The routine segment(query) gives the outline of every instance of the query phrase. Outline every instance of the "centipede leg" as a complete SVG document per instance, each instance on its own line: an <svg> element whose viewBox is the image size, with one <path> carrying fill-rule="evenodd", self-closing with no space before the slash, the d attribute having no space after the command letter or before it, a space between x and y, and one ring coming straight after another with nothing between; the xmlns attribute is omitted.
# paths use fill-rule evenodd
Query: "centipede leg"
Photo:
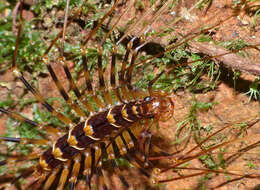
<svg viewBox="0 0 260 190"><path fill-rule="evenodd" d="M111 8L104 16L97 25L87 36L81 47L81 53L83 64L84 69L84 73L87 89L88 93L90 93L93 100L94 100L98 107L103 108L104 108L105 105L104 104L96 94L94 93L93 88L91 82L90 73L88 69L87 62L86 53L86 49L85 47L88 42L97 31L101 25L109 15L111 15L114 10L119 2L119 0L116 0L114 4ZM99 80L101 89L104 88L104 80L102 72L102 61L101 48L99 48L98 63ZM110 99L108 95L107 97L105 97L108 102L111 102L111 97Z"/></svg>
<svg viewBox="0 0 260 190"><path fill-rule="evenodd" d="M124 102L121 96L118 88L116 88L116 83L115 72L116 58L117 52L117 48L115 44L113 47L112 55L111 66L110 74L111 72L110 77L110 83L113 90L113 92L115 95L118 101L124 103Z"/></svg>
<svg viewBox="0 0 260 190"><path fill-rule="evenodd" d="M76 184L79 172L80 167L81 155L79 154L73 159L74 161L72 171L71 176L69 180L69 189L72 190L73 190Z"/></svg>
<svg viewBox="0 0 260 190"><path fill-rule="evenodd" d="M1 112L16 120L18 120L18 121L26 123L33 127L37 127L38 129L42 129L53 135L56 135L60 133L64 133L60 129L54 128L50 126L48 126L38 123L23 116L17 113L9 111L5 109L0 107L0 112Z"/></svg>
<svg viewBox="0 0 260 190"><path fill-rule="evenodd" d="M54 169L49 176L45 183L43 187L43 190L48 190L51 186L53 183L55 179L57 174L61 168L62 167L57 167L59 168Z"/></svg>
<svg viewBox="0 0 260 190"><path fill-rule="evenodd" d="M90 190L91 188L91 180L93 167L92 167L94 164L93 156L95 156L92 151L91 148L89 148L85 150L84 153L85 160L84 161L84 169L83 174L85 177L86 184Z"/></svg>
<svg viewBox="0 0 260 190"><path fill-rule="evenodd" d="M115 172L119 177L120 180L124 186L125 189L129 189L130 185L128 184L126 180L122 174L119 173L121 173L119 168L115 161L115 158L119 156L120 156L120 151L119 153L120 148L117 146L116 142L112 139L111 138L111 143L106 150L107 151L108 159L109 160L112 167ZM121 149L122 151L122 146Z"/></svg>
<svg viewBox="0 0 260 190"><path fill-rule="evenodd" d="M21 8L20 15L19 25L18 32L18 36L16 40L15 50L13 58L12 67L11 69L15 76L18 77L25 86L35 97L52 115L56 116L59 120L68 125L72 124L72 122L69 118L55 110L51 105L46 102L41 94L30 85L24 77L22 73L18 71L17 67L16 66L16 61L17 53L19 45L20 37L21 39L22 23L23 16L22 13L22 6L23 4L21 0L20 10Z"/></svg>
<svg viewBox="0 0 260 190"><path fill-rule="evenodd" d="M4 137L0 136L0 142L3 141L9 142L13 142L21 144L31 144L44 145L48 145L49 143L49 141L45 139L36 139L22 138L8 137Z"/></svg>
<svg viewBox="0 0 260 190"><path fill-rule="evenodd" d="M71 161L69 161L65 164L64 164L62 172L60 178L59 183L57 187L57 190L63 190L63 188L67 179L69 172Z"/></svg>

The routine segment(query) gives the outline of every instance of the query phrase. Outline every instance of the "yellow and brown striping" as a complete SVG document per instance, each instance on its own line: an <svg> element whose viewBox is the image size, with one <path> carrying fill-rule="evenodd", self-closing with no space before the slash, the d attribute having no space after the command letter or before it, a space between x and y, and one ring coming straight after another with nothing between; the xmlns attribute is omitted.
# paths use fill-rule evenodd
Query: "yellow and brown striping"
<svg viewBox="0 0 260 190"><path fill-rule="evenodd" d="M38 160L38 165L34 168L36 180L28 186L34 189L41 188L45 189L56 188L61 190L67 185L73 190L80 179L84 178L90 189L92 176L96 175L102 188L107 189L105 177L106 167L102 165L108 163L112 166L114 174L119 177L125 189L129 189L130 186L122 175L118 165L114 159L123 157L148 176L152 175L153 182L174 181L175 178L157 180L161 170L164 175L169 170L181 168L179 164L187 164L193 160L199 160L201 156L213 155L213 151L217 150L217 146L208 150L204 148L204 143L199 143L185 155L180 155L170 154L156 146L152 140L153 128L160 121L166 121L172 117L174 105L171 100L173 96L161 91L153 91L153 84L164 74L171 74L164 64L161 69L161 73L156 72L154 79L149 78L148 92L137 91L132 83L138 83L139 79L134 77L140 75L138 68L142 64L149 67L150 65L158 70L159 65L150 64L149 59L155 59L156 56L138 60L137 58L142 56L139 50L154 37L147 35L153 23L171 2L167 0L164 5L155 12L151 19L146 20L141 29L135 37L130 38L123 53L118 53L119 46L123 40L114 43L113 48L109 54L109 58L103 56L106 51L104 43L113 31L117 23L105 34L107 34L96 47L97 53L97 59L93 70L86 55L88 51L85 46L101 27L103 22L116 8L120 1L115 1L107 13L90 31L80 47L80 59L83 67L82 71L85 85L83 89L74 81L63 51L55 61L62 65L70 90L66 90L66 85L58 78L52 63L47 57L52 46L59 46L56 40L61 37L62 31L57 35L45 52L42 59L49 73L61 96L77 117L77 119L72 119L61 112L45 100L43 95L28 82L21 72L17 69L14 63L11 68L15 74L40 103L55 117L59 119L66 127L65 133L61 130L47 126L42 123L35 122L10 111L0 107L0 111L19 121L27 123L38 128L43 128L51 134L56 134L59 138L53 142L43 139L44 140L9 137L1 137L1 141L17 142L17 143L46 145L48 149L35 156L30 154L27 160ZM225 173L221 170L214 170L202 165L199 173L184 175L176 179L184 179L189 177L206 175L208 172ZM170 167L156 165L161 169L155 169L151 172L154 166L150 163L154 160L167 160ZM187 39L167 48L160 54L165 54L185 42L191 41L194 37L187 35ZM84 5L85 1L76 13L64 26L63 32L72 23L74 19L81 16L81 10ZM0 165L5 165L11 161L16 163L20 160L10 158L9 162L4 160ZM25 173L33 172L31 167L19 177L26 177ZM152 15L155 6L148 11L147 18ZM195 36L209 31L205 29L200 33L190 33ZM109 71L109 66L104 66L107 58L111 68ZM137 30L134 23L130 28ZM16 177L10 184L17 183ZM176 163L172 164L170 159L175 159ZM98 87L96 89L95 79L97 79ZM19 42L16 47L15 53L19 48ZM195 149L200 153L192 154ZM223 147L226 145L221 143L218 147ZM17 43L21 38L18 33ZM64 43L65 37L60 40ZM108 70L109 77L105 76ZM132 35L126 31L126 35ZM186 61L183 65L189 65ZM19 158L26 160L23 156ZM186 127L181 126L181 130ZM175 170L171 173L176 174ZM107 77L111 79L106 81Z"/></svg>

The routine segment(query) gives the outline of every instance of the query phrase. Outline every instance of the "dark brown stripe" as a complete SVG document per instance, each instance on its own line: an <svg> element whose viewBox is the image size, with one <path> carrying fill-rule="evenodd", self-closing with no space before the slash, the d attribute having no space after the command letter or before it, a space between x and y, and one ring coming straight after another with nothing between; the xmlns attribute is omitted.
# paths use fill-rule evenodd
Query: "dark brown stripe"
<svg viewBox="0 0 260 190"><path fill-rule="evenodd" d="M139 146L138 143L137 139L133 133L130 129L129 127L127 130L127 131L129 134L131 138L135 145L135 147L138 147Z"/></svg>
<svg viewBox="0 0 260 190"><path fill-rule="evenodd" d="M20 143L21 139L22 138L8 137L1 137L0 135L0 140L11 142Z"/></svg>
<svg viewBox="0 0 260 190"><path fill-rule="evenodd" d="M110 143L111 141L112 145L115 155L115 157L119 157L120 156L120 152L119 148L116 143L114 139L115 138L110 138Z"/></svg>
<svg viewBox="0 0 260 190"><path fill-rule="evenodd" d="M70 72L67 66L65 64L63 67L66 75L69 81L73 91L77 97L78 99L81 95L78 89L74 83Z"/></svg>
<svg viewBox="0 0 260 190"><path fill-rule="evenodd" d="M91 148L91 160L92 158L91 165L91 170L92 172L95 171L96 167L96 163L94 162L96 161L95 154L95 149L93 148Z"/></svg>
<svg viewBox="0 0 260 190"><path fill-rule="evenodd" d="M119 105L121 106L116 106L112 109L111 114L113 114L113 116L116 122L114 123L117 125L123 127L129 127L132 123L136 121L137 120L132 120L133 122L128 121L124 119L121 112L124 105Z"/></svg>
<svg viewBox="0 0 260 190"><path fill-rule="evenodd" d="M86 148L91 144L95 142L95 140L91 139L91 138L84 135L77 137L76 138L78 142L78 145L77 146L81 148L82 146L82 148L85 147Z"/></svg>
<svg viewBox="0 0 260 190"><path fill-rule="evenodd" d="M42 157L48 165L49 167L54 169L55 168L61 164L62 162L62 161L55 159L53 155L52 154L52 148L49 148L48 150L43 153Z"/></svg>
<svg viewBox="0 0 260 190"><path fill-rule="evenodd" d="M116 86L115 85L115 68L116 58L116 54L113 50L111 64L111 69L110 82L112 87Z"/></svg>
<svg viewBox="0 0 260 190"><path fill-rule="evenodd" d="M23 121L21 122L25 122L35 127L39 126L38 125L38 123L29 119L28 119L23 116L22 116L19 114L12 112L9 111L5 109L0 107L0 112L7 114L8 116L13 118L14 119L18 119L16 117L12 117L12 115L10 114L20 115L18 116L23 118Z"/></svg>
<svg viewBox="0 0 260 190"><path fill-rule="evenodd" d="M90 76L87 64L87 59L85 55L82 55L82 61L85 74L86 72L88 76ZM90 92L94 91L93 90L92 85L90 79L86 79L85 83L86 81L87 90Z"/></svg>
<svg viewBox="0 0 260 190"><path fill-rule="evenodd" d="M65 135L62 137L57 140L59 141L57 141L55 146L60 148L61 151L63 155L62 154L62 158L70 159L75 155L80 152L79 151L79 150L76 149L72 147L67 143L68 135L67 133L66 135Z"/></svg>
<svg viewBox="0 0 260 190"><path fill-rule="evenodd" d="M91 144L95 142L94 140L89 137L85 136L84 129L83 131L85 123L86 122L83 122L79 124L75 127L74 128L71 133L71 135L75 136L76 139L78 143L77 146L81 148L86 148Z"/></svg>
<svg viewBox="0 0 260 190"><path fill-rule="evenodd" d="M58 89L62 96L65 100L66 102L69 98L68 95L62 87L58 85L59 81L58 83L58 79L50 64L47 64L47 68L49 72L50 73L53 80L58 88Z"/></svg>
<svg viewBox="0 0 260 190"><path fill-rule="evenodd" d="M102 54L99 53L98 58L98 68L99 80L99 84L102 90L103 87L105 87L104 79L103 75L102 66Z"/></svg>
<svg viewBox="0 0 260 190"><path fill-rule="evenodd" d="M22 75L20 78L19 76L19 78L30 92L36 96L38 95L36 94L38 94L35 90L27 81ZM53 112L54 110L52 106L50 105L45 101L40 103L42 103L42 104L49 112Z"/></svg>
<svg viewBox="0 0 260 190"><path fill-rule="evenodd" d="M125 69L126 65L130 52L130 51L128 48L127 50L123 60L122 65L121 71L119 73L119 79L121 83L124 83L125 81L124 77L125 73Z"/></svg>
<svg viewBox="0 0 260 190"><path fill-rule="evenodd" d="M134 102L131 102L127 104L125 108L127 110L128 118L129 119L135 121L136 121L140 118L137 117L141 115L139 113L138 116L135 114L134 113L132 110L132 107L135 106L136 106L137 112L140 113L140 110L139 105Z"/></svg>
<svg viewBox="0 0 260 190"><path fill-rule="evenodd" d="M122 134L121 132L120 137L122 140L127 151L128 153L129 151L128 144Z"/></svg>
<svg viewBox="0 0 260 190"><path fill-rule="evenodd" d="M118 129L111 125L107 119L108 109L107 111L101 112L98 114L91 117L90 118L88 121L88 125L91 125L93 129L94 132L93 137L98 138L103 138L107 135L111 134L112 132L113 131Z"/></svg>

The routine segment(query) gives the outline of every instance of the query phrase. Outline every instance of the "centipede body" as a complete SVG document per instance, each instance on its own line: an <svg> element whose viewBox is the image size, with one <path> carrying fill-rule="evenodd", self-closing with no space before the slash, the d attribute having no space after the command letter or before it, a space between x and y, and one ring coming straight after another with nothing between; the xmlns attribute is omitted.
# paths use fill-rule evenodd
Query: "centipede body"
<svg viewBox="0 0 260 190"><path fill-rule="evenodd" d="M37 176L35 181L28 187L34 189L41 188L45 189L54 188L62 189L67 185L70 189L74 189L79 179L84 178L88 187L91 188L91 178L94 173L98 176L99 185L104 189L108 188L104 180L104 169L102 164L108 161L114 170L114 173L118 175L125 189L130 188L131 184L129 185L127 181L120 173L120 171L114 159L117 157L122 157L134 164L138 168L149 178L151 174L146 173L146 169L150 172L151 168L145 168L151 163L148 160L150 148L149 131L147 131L146 121L155 122L161 119L167 119L172 116L173 108L173 103L166 93L154 91L152 88L153 83L160 78L163 72L156 75L149 83L148 88L148 92L139 91L133 87L133 71L137 65L137 58L140 53L140 49L146 42L146 31L142 31L137 47L133 47L134 37L128 42L122 62L122 68L116 68L117 60L117 49L116 45L111 53L111 61L110 80L108 83L104 77L102 48L103 42L97 46L97 60L95 69L97 70L99 92L97 93L91 81L93 77L88 65L89 60L85 55L87 51L84 47L81 47L81 57L85 82L85 86L84 93L78 87L74 80L68 67L66 59L62 56L57 59L57 62L62 65L70 87L76 98L76 102L66 91L54 70L48 55L51 47L56 45L55 39L41 58L61 96L79 118L76 123L58 110L44 99L41 93L33 87L15 65L11 66L14 73L34 96L52 115L60 120L66 126L68 130L62 131L49 127L26 118L14 112L1 108L1 112L6 114L13 118L39 128L43 128L50 133L64 133L58 137L57 141L50 143L40 139L13 138L11 137L3 138L0 140L15 142L23 144L29 143L36 144L48 144L49 148L38 155L30 155L28 160L33 159L39 160L35 167L30 168L24 171L19 177L14 179L12 183L17 182L18 178L33 174ZM117 0L112 7L96 26L87 36L83 41L83 46L87 44L96 31L102 24L102 20L111 14L117 5ZM15 158L15 163L26 158ZM85 93L90 96L91 101L88 98L84 97ZM163 153L155 149L150 150L161 153ZM68 24L74 20L69 18ZM19 49L19 45L17 45L15 50ZM165 152L163 156L169 156ZM77 10L75 15L80 14ZM17 37L19 40L19 33ZM91 102L92 100L95 106Z"/></svg>

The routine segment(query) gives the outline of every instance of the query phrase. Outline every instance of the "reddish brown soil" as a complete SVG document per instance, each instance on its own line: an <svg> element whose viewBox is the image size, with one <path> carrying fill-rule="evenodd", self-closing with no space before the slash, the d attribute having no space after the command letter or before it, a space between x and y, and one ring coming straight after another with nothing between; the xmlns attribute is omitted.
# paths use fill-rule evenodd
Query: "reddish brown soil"
<svg viewBox="0 0 260 190"><path fill-rule="evenodd" d="M248 103L248 97L245 93L248 86L256 77L249 73L242 73L239 80L237 80L235 89L231 77L222 77L219 82L216 90L205 93L193 94L185 90L172 95L175 106L174 118L164 123L160 123L160 130L154 130L155 136L159 138L164 139L163 143L154 141L163 148L167 147L167 152L174 152L176 147L168 145L174 141L177 124L187 117L190 111L191 106L195 100L199 102L218 102L208 111L202 111L197 113L197 118L202 128L201 135L209 135L203 128L212 124L213 127L212 131L216 131L227 125L251 121L260 117L260 102L253 100ZM216 29L212 31L213 35L213 39L219 42L241 38L248 44L260 44L260 36L259 17L257 21L258 25L253 24L253 16L247 10L243 10L237 17L233 17ZM201 11L197 9L191 13L192 21L186 20L176 23L175 26L178 29L174 32L184 35L197 27L214 23L219 19L231 14L231 10L225 7L230 7L232 1L226 0L217 1L213 0L212 4L205 13L205 9ZM136 189L153 189L178 190L199 189L199 181L201 176L197 177L184 179L168 183L160 188L149 184L146 178L133 169L129 171L125 170L122 173L127 177L127 181ZM218 141L222 141L221 135L228 138L247 136L248 138L227 147L226 159L232 153L236 152L240 148L257 141L256 137L260 135L260 121L250 127L241 134L241 130L231 127L222 132ZM237 181L225 183L228 179L223 175L214 175L211 179L206 180L205 185L205 189L215 189L224 190L237 189L241 190L256 189L260 182L258 179L251 179L243 178ZM259 160L259 148L255 148L240 156L227 165L227 170L241 173L254 172L259 174L260 161ZM0 75L0 81L6 83L6 86L0 85L0 100L5 100L9 92L13 100L17 103L17 99L24 91L22 83L14 78L10 72L6 72ZM39 89L45 98L60 96L50 77L46 78L39 78ZM260 56L259 52L253 49L246 50L248 58L252 63L260 65ZM155 30L162 27L167 22L173 18L167 11L158 20L153 26ZM135 15L140 16L141 12L132 7L121 20L119 26L124 26L127 21ZM61 67L53 63L53 66L62 83L68 88L65 75ZM111 177L107 173L112 189L122 189L122 185L116 176ZM154 38L153 41L164 46L168 46L168 37L163 37L159 38ZM7 117L1 114L0 127L0 134L4 134L5 130L5 124ZM32 118L32 106L28 106L23 110L17 110ZM191 167L203 167L203 165L198 159L190 162ZM249 162L253 163L257 166L256 170L249 170L247 166ZM185 6L189 8L194 4L193 0L185 1ZM192 140L184 150L188 150L196 145ZM159 176L163 179L168 177L174 173L168 172ZM193 171L183 171L183 174L189 174ZM32 98L32 95L26 93L25 97ZM26 78L30 78L30 73L25 73ZM126 7L120 7L117 14ZM144 1L144 5L149 5L149 1ZM177 8L181 9L184 5L181 5Z"/></svg>

